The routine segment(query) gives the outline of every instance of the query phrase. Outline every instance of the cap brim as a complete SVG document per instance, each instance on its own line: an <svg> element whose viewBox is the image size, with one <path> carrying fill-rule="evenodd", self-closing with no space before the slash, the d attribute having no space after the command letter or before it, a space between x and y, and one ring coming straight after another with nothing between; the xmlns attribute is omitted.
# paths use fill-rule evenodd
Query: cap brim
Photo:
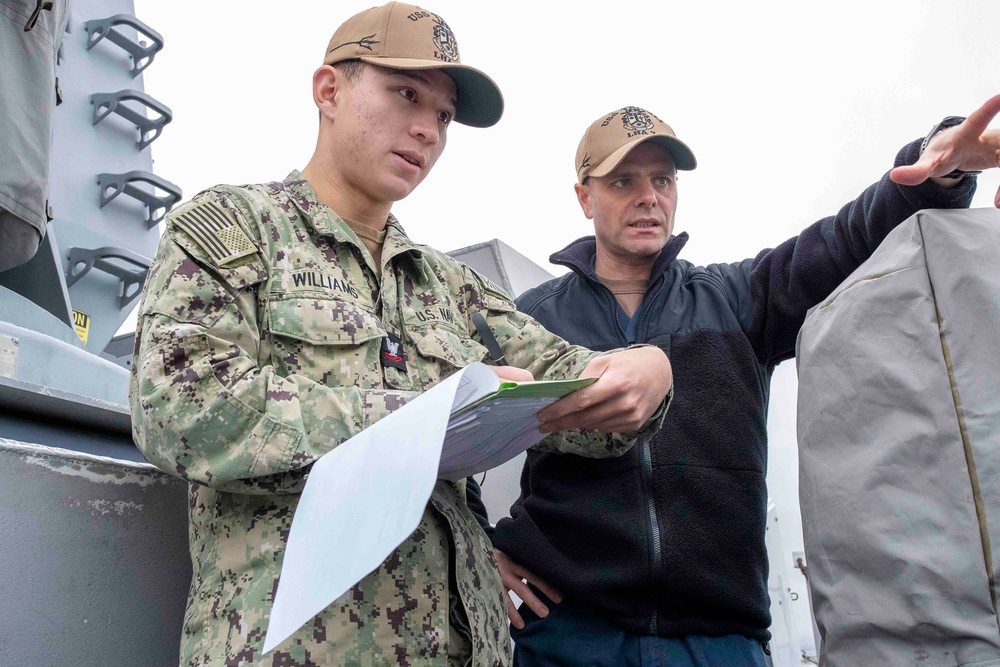
<svg viewBox="0 0 1000 667"><path fill-rule="evenodd" d="M692 152L683 142L676 138L665 134L645 135L621 147L612 153L588 173L587 177L603 177L615 169L635 147L644 142L651 141L663 145L671 155L678 170L692 170L696 168L696 160Z"/></svg>
<svg viewBox="0 0 1000 667"><path fill-rule="evenodd" d="M455 81L458 98L455 118L456 122L475 127L489 127L498 122L503 114L504 104L502 94L496 83L484 73L476 69L465 65L444 63L436 60L372 57L361 57L361 61L388 68L417 70L426 69L439 69L446 73Z"/></svg>

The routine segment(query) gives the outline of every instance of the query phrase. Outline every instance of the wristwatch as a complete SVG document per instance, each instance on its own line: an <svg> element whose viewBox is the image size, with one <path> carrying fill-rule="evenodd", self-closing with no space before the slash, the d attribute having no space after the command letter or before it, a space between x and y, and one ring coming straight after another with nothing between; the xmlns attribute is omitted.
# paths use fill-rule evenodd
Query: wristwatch
<svg viewBox="0 0 1000 667"><path fill-rule="evenodd" d="M922 141L919 152L919 156L923 154L928 144L935 135L944 129L959 125L966 120L966 117L956 116L947 116L934 126ZM973 175L981 173L981 170L969 171L964 171L959 169L955 169L942 177L947 178L961 178L967 175Z"/></svg>

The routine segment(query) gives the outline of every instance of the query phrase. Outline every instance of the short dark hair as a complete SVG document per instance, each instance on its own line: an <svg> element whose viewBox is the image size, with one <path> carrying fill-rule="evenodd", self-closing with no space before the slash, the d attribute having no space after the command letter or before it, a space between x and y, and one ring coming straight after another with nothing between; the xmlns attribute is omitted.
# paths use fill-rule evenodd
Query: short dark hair
<svg viewBox="0 0 1000 667"><path fill-rule="evenodd" d="M345 76L350 83L355 84L360 78L366 64L359 59L350 59L334 63L332 66Z"/></svg>

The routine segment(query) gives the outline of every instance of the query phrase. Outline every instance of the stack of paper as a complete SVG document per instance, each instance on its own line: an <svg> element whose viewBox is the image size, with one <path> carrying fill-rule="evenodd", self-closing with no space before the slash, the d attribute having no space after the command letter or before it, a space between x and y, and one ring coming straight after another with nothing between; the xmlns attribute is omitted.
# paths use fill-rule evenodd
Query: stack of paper
<svg viewBox="0 0 1000 667"><path fill-rule="evenodd" d="M437 479L457 480L503 463L542 439L538 429L537 412L560 397L591 383L596 379L503 384L489 367L477 362L460 371L329 452L314 463L295 513L283 561L282 570L264 645L266 654L371 572L416 529Z"/></svg>
<svg viewBox="0 0 1000 667"><path fill-rule="evenodd" d="M594 382L596 378L559 381L540 381L524 383L500 382L496 374L479 364L492 378L482 376L470 366L463 381L471 386L463 397L456 396L442 449L438 477L443 479L455 481L502 464L538 442L543 437L538 430L537 412L562 397ZM487 391L492 384L495 388Z"/></svg>

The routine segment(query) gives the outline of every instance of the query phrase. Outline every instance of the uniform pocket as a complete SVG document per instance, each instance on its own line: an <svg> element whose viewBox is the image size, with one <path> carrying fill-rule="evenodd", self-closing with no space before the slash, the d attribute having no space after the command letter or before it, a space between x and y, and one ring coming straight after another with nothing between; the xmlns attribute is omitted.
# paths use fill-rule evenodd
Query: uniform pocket
<svg viewBox="0 0 1000 667"><path fill-rule="evenodd" d="M268 306L268 324L271 346L271 362L279 375L285 376L298 374L330 386L358 386L362 388L382 387L378 355L381 341L386 334L379 320L371 313L355 304L335 299L312 298L272 298Z"/></svg>
<svg viewBox="0 0 1000 667"><path fill-rule="evenodd" d="M472 340L472 339L444 326L433 326L407 331L421 356L436 359L442 362L452 370L466 366L473 362L483 360L486 355L486 348Z"/></svg>

